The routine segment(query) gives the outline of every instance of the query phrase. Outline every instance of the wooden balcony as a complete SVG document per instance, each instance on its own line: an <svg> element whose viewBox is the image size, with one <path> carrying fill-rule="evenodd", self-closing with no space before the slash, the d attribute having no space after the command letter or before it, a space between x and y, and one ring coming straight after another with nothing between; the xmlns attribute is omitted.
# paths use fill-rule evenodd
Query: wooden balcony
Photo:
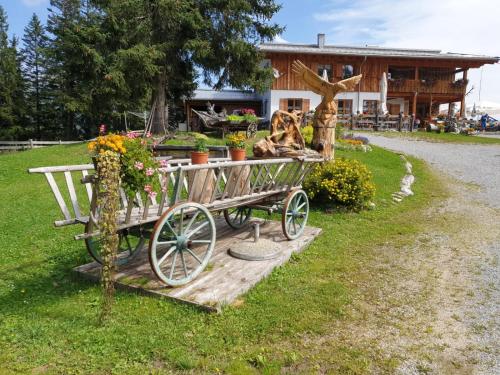
<svg viewBox="0 0 500 375"><path fill-rule="evenodd" d="M388 91L392 93L412 93L416 92L421 93L444 94L462 95L465 91L466 85L461 86L455 85L451 81L447 80L436 80L432 82L427 82L419 80L409 80L389 80L388 85Z"/></svg>

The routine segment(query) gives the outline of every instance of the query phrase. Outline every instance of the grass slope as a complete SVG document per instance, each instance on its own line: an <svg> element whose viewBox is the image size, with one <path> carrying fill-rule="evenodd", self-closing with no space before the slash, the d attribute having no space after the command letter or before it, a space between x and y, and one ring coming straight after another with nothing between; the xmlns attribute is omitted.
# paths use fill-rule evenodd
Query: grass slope
<svg viewBox="0 0 500 375"><path fill-rule="evenodd" d="M372 367L391 369L395 361L385 362L371 356L362 348L340 343L333 347L305 347L300 338L304 335L320 338L332 322L346 319L344 312L354 293L357 271L374 246L392 241L403 241L420 230L419 213L442 190L423 163L413 160L417 180L415 187L416 194L397 206L390 201L390 194L399 189L399 180L404 173L403 164L397 155L375 147L372 153L338 152L337 156L356 158L366 163L373 172L377 188L376 209L359 213L342 213L326 214L319 208L313 208L309 224L323 228L323 234L303 253L297 256L244 296L239 307L227 307L221 315L211 315L183 305L125 292L117 292L112 321L104 327L96 326L101 291L98 285L72 278L71 268L89 261L82 243L72 239L82 228L76 226L56 229L51 224L60 215L52 195L42 175L30 175L25 172L28 167L88 162L83 145L71 145L0 155L0 242L2 246L0 261L0 372L75 373L103 373L134 374L190 371L204 373L226 372L235 374L276 373L281 369L296 366L305 372L316 371L319 367L338 373L368 373Z"/></svg>
<svg viewBox="0 0 500 375"><path fill-rule="evenodd" d="M386 131L382 132L373 132L374 135L396 138L410 139L423 140L431 142L453 143L464 144L500 144L500 138L475 136L469 136L461 134L428 132L401 132ZM356 132L365 133L373 133L370 131L362 131L356 130Z"/></svg>

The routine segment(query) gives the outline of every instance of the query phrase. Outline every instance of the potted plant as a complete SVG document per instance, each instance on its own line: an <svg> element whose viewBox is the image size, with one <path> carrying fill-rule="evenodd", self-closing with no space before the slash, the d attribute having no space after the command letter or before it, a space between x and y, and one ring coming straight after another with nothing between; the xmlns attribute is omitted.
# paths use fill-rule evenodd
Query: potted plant
<svg viewBox="0 0 500 375"><path fill-rule="evenodd" d="M245 136L240 133L234 133L227 137L226 145L230 148L230 153L232 161L241 161L245 160L246 155L245 144Z"/></svg>
<svg viewBox="0 0 500 375"><path fill-rule="evenodd" d="M208 138L203 134L196 133L195 136L195 151L191 151L191 158L192 164L204 164L208 163L209 151L206 143L207 143Z"/></svg>

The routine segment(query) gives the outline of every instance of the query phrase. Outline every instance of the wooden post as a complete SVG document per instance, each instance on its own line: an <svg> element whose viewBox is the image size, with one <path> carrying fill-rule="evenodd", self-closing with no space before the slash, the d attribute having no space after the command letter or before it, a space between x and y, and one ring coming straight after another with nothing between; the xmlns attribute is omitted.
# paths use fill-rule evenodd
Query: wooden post
<svg viewBox="0 0 500 375"><path fill-rule="evenodd" d="M430 94L429 110L429 119L433 118L432 117L432 94Z"/></svg>
<svg viewBox="0 0 500 375"><path fill-rule="evenodd" d="M461 96L460 119L461 118L463 118L465 114L465 94L467 86L465 83L467 81L468 69L465 69L463 73L464 86L463 89Z"/></svg>
<svg viewBox="0 0 500 375"><path fill-rule="evenodd" d="M416 91L415 90L414 94L412 106L412 113L415 117L416 116L417 100L418 92Z"/></svg>
<svg viewBox="0 0 500 375"><path fill-rule="evenodd" d="M33 149L34 148L34 144L33 139L29 139L29 145L30 149Z"/></svg>

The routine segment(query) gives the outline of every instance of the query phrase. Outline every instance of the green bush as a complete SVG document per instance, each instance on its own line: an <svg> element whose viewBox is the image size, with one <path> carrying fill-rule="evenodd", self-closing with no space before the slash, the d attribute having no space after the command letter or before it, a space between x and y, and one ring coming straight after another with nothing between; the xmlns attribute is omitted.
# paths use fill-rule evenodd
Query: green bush
<svg viewBox="0 0 500 375"><path fill-rule="evenodd" d="M335 131L335 139L342 139L345 133L345 129L343 125L337 125Z"/></svg>
<svg viewBox="0 0 500 375"><path fill-rule="evenodd" d="M356 160L340 158L334 161L318 164L310 174L304 183L304 188L310 199L314 202L323 204L327 203L330 204L343 206L354 209L360 209L368 205L375 193L375 187L372 181L372 177L371 173L365 165Z"/></svg>
<svg viewBox="0 0 500 375"><path fill-rule="evenodd" d="M306 145L309 146L311 145L313 137L313 133L314 129L313 126L309 124L302 128L301 129L301 133L304 139ZM336 128L335 139L340 139L344 136L345 131L344 127L338 124Z"/></svg>
<svg viewBox="0 0 500 375"><path fill-rule="evenodd" d="M301 132L305 142L306 146L310 146L312 142L313 136L313 131L314 129L312 125L307 125L301 129Z"/></svg>

